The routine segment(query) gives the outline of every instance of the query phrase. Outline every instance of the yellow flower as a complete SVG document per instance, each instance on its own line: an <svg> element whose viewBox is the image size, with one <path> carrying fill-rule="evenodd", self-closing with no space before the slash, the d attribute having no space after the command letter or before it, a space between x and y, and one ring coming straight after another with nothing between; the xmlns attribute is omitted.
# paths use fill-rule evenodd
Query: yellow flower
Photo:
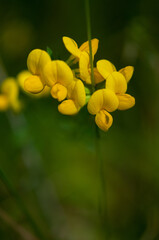
<svg viewBox="0 0 159 240"><path fill-rule="evenodd" d="M135 98L128 94L126 94L127 88L127 84L130 80L133 74L134 69L132 66L128 66L124 68L122 68L118 73L116 70L113 64L110 62L106 60L101 60L97 62L97 68L100 73L106 80L106 89L109 89L113 91L116 95L118 97L119 103L118 109L121 110L125 110L130 108L134 106L135 104Z"/></svg>
<svg viewBox="0 0 159 240"><path fill-rule="evenodd" d="M0 104L0 110L3 111L4 111L10 108L15 112L19 112L21 109L22 105L18 98L19 96L19 88L17 83L15 79L10 77L4 80L1 86Z"/></svg>
<svg viewBox="0 0 159 240"><path fill-rule="evenodd" d="M90 114L95 115L95 121L98 127L104 131L107 131L111 126L113 122L113 118L112 117L109 113L114 111L118 108L119 102L117 97L115 93L112 91L108 89L100 89L93 93L88 103L87 107Z"/></svg>
<svg viewBox="0 0 159 240"><path fill-rule="evenodd" d="M85 89L83 84L81 80L75 78L72 71L68 65L63 61L59 60L55 60L50 62L45 66L43 74L44 74L46 82L48 85L52 86L51 90L51 94L53 98L57 99L59 102L64 101L58 106L58 110L62 113L68 115L76 114L80 109L80 108L84 106L85 102ZM67 98L67 100L63 101L63 100Z"/></svg>
<svg viewBox="0 0 159 240"><path fill-rule="evenodd" d="M27 60L27 64L28 68L32 75L27 78L24 83L24 88L27 92L34 93L34 94L37 93L41 92L44 88L46 84L45 79L43 75L43 70L45 66L51 59L47 52L44 51L39 49L34 49L36 50L31 51L29 55Z"/></svg>
<svg viewBox="0 0 159 240"><path fill-rule="evenodd" d="M63 37L63 42L66 48L72 55L71 54L71 59L69 59L73 61L73 63L76 63L80 58L81 53L85 51L85 52L89 52L89 43L88 41L83 43L78 49L78 47L77 43L72 39L68 37L63 36L65 37ZM98 47L99 40L95 38L91 40L92 48L92 55L94 56L96 54Z"/></svg>
<svg viewBox="0 0 159 240"><path fill-rule="evenodd" d="M79 63L80 78L85 82L87 83L85 84L89 84L93 83L91 81L91 73L90 60L89 53L87 52L82 52L80 56ZM93 69L94 73L94 79L96 84L101 82L105 80L104 79L100 73L98 72L97 68L95 68Z"/></svg>
<svg viewBox="0 0 159 240"><path fill-rule="evenodd" d="M21 71L17 76L17 78L19 85L23 91L29 95L29 96L39 98L49 96L51 88L50 90L50 87L46 86L44 88L40 93L34 94L33 94L29 92L24 89L24 84L25 80L31 76L31 73L29 71L25 70Z"/></svg>

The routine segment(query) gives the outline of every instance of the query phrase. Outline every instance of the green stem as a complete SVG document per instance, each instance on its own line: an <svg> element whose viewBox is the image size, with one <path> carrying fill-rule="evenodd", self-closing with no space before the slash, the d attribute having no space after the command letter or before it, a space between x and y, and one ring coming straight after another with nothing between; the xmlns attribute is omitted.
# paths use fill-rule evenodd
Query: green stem
<svg viewBox="0 0 159 240"><path fill-rule="evenodd" d="M17 204L17 205L25 215L33 230L39 239L44 240L46 239L41 232L35 222L27 209L24 204L22 200L15 190L10 182L2 170L0 168L0 178L1 180L8 190L8 191L14 198Z"/></svg>
<svg viewBox="0 0 159 240"><path fill-rule="evenodd" d="M89 43L89 54L90 58L91 74L91 78L92 88L92 92L96 91L95 90L95 82L94 78L93 63L93 56L92 51L91 36L91 27L90 12L90 5L89 0L85 0L86 17L87 29L87 35Z"/></svg>
<svg viewBox="0 0 159 240"><path fill-rule="evenodd" d="M100 135L100 131L97 125L95 123L95 138L96 154L96 158L98 162L99 166L99 171L101 186L99 196L99 210L101 221L101 223L102 227L106 234L107 235L106 230L107 232L106 225L106 188L105 175L103 158L101 154L100 143L101 136ZM91 35L91 31L90 4L89 0L85 0L86 17L87 27L87 33L89 44L90 59L91 73L92 92L95 92L96 88L95 87L94 73L93 66L93 56L92 52Z"/></svg>

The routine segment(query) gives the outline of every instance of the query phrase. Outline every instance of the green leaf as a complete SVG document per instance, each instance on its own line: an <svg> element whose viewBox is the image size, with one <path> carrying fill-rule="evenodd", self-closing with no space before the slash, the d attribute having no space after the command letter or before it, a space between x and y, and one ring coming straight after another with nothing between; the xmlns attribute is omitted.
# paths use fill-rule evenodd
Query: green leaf
<svg viewBox="0 0 159 240"><path fill-rule="evenodd" d="M47 52L51 58L52 60L53 58L53 53L50 47L47 46Z"/></svg>

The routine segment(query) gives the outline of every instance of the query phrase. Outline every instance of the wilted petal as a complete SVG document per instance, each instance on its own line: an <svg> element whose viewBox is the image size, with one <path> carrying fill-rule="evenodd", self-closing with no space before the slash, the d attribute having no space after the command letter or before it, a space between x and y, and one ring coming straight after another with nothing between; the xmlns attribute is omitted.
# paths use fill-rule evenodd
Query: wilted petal
<svg viewBox="0 0 159 240"><path fill-rule="evenodd" d="M132 76L134 71L134 67L132 66L128 66L127 67L120 69L120 71L119 72L125 77L127 84L129 82Z"/></svg>
<svg viewBox="0 0 159 240"><path fill-rule="evenodd" d="M97 125L101 130L106 131L110 128L113 122L113 118L112 117L107 111L103 110L102 110L96 114L95 121Z"/></svg>
<svg viewBox="0 0 159 240"><path fill-rule="evenodd" d="M119 94L121 95L117 95L117 96L119 100L119 104L118 109L121 110L126 110L133 107L135 104L135 98L128 94Z"/></svg>

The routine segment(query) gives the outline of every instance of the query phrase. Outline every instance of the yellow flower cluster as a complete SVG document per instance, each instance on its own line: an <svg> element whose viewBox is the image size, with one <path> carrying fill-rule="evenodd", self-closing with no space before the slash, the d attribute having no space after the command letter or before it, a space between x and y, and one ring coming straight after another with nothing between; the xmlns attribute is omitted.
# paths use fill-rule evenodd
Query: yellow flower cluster
<svg viewBox="0 0 159 240"><path fill-rule="evenodd" d="M99 60L93 70L95 85L99 86L101 82L104 82L103 88L97 90L91 94L89 90L91 83L91 73L90 60L89 45L88 41L84 43L79 47L73 39L67 37L63 37L63 42L66 48L71 54L71 55L67 62L59 60L51 60L51 59L48 53L39 49L32 50L27 59L27 64L30 74L23 83L25 91L35 94L43 93L47 88L50 89L52 97L56 99L60 102L58 109L61 114L72 115L78 113L81 108L86 104L88 98L88 103L87 107L90 114L95 115L95 121L99 128L106 131L112 126L113 119L109 112L112 112L118 109L121 110L125 110L134 106L135 102L135 98L125 93L127 90L127 85L133 74L134 68L131 66L126 67L118 71L112 63L107 60ZM93 60L97 51L99 42L98 39L91 40ZM72 64L78 64L76 68L71 69ZM87 95L88 91L90 95Z"/></svg>

